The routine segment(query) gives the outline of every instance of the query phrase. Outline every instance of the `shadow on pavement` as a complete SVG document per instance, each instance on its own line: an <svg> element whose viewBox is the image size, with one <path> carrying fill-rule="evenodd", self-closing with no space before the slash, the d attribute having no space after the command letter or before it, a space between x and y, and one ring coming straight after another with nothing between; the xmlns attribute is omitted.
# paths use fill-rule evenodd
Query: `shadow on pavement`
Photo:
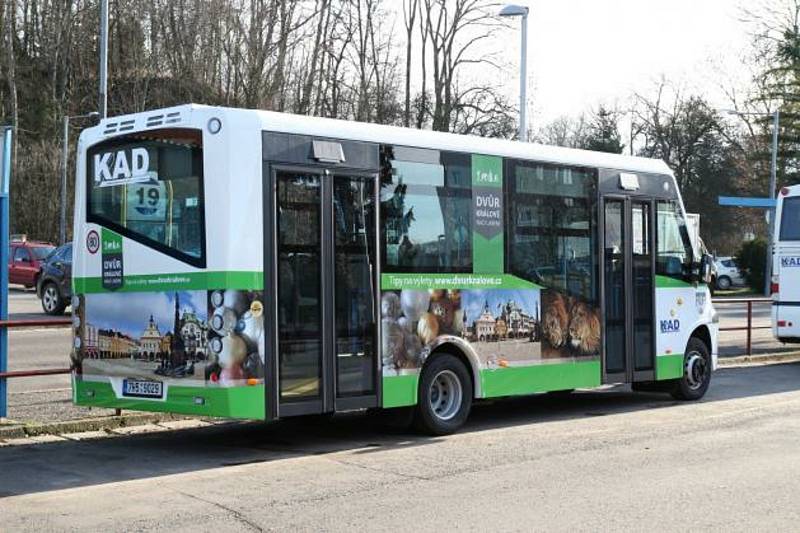
<svg viewBox="0 0 800 533"><path fill-rule="evenodd" d="M271 424L252 422L232 422L195 429L167 431L113 438L28 445L17 445L0 448L0 497L157 477L172 474L350 450L366 453L395 448L424 446L434 444L444 438L424 437L403 429L389 428L377 418L360 414L344 414L329 418L321 417L292 419ZM540 395L484 402L476 405L463 432L477 432L492 429L626 413L681 404L667 395L632 393L628 387L620 386L604 390L577 392L567 397ZM711 388L703 402L713 402L800 390L800 363L722 369L715 374Z"/></svg>

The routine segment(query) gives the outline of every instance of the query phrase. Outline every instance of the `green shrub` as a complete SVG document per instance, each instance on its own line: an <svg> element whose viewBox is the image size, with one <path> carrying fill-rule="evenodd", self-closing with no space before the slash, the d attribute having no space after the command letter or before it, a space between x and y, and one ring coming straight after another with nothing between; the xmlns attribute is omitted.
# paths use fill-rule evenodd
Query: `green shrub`
<svg viewBox="0 0 800 533"><path fill-rule="evenodd" d="M765 240L760 238L750 241L744 242L739 249L736 256L739 267L744 275L749 286L755 291L762 291L765 283L765 265L767 249L767 244Z"/></svg>

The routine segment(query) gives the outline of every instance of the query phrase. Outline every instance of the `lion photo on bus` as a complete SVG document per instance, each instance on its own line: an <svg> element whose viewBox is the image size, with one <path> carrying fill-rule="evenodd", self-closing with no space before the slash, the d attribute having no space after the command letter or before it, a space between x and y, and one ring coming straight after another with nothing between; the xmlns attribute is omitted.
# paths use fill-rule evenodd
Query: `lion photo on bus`
<svg viewBox="0 0 800 533"><path fill-rule="evenodd" d="M545 289L541 293L542 319L541 323L542 333L542 359L551 359L590 356L599 354L601 334L598 310L579 298L567 295L552 289Z"/></svg>

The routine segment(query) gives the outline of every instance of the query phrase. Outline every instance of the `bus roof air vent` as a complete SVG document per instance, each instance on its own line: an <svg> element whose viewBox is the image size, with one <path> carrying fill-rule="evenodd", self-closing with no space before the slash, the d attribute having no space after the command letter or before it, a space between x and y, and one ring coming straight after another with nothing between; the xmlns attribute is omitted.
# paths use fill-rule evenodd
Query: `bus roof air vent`
<svg viewBox="0 0 800 533"><path fill-rule="evenodd" d="M135 119L131 119L129 120L122 121L119 123L119 127L118 131L121 132L133 130L135 126Z"/></svg>
<svg viewBox="0 0 800 533"><path fill-rule="evenodd" d="M117 132L118 124L117 122L107 122L105 125L105 129L103 132L104 135L107 135L112 134Z"/></svg>
<svg viewBox="0 0 800 533"><path fill-rule="evenodd" d="M176 111L165 114L157 114L151 115L146 118L146 127L151 128L160 126L168 124L175 124L181 122L181 114L179 111Z"/></svg>
<svg viewBox="0 0 800 533"><path fill-rule="evenodd" d="M152 115L146 118L146 127L153 127L162 125L164 116L163 114L159 114L155 115Z"/></svg>

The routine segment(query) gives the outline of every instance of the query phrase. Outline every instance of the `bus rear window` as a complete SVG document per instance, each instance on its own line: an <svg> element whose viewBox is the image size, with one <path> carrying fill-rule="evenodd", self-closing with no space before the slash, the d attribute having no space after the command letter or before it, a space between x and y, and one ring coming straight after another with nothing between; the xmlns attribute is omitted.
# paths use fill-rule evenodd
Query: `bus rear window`
<svg viewBox="0 0 800 533"><path fill-rule="evenodd" d="M97 145L89 150L87 163L88 221L97 223L195 266L204 267L204 209L201 135L200 131L180 129L144 132Z"/></svg>
<svg viewBox="0 0 800 533"><path fill-rule="evenodd" d="M780 227L779 240L786 241L800 240L800 197L790 197L784 199L781 217L781 223Z"/></svg>

